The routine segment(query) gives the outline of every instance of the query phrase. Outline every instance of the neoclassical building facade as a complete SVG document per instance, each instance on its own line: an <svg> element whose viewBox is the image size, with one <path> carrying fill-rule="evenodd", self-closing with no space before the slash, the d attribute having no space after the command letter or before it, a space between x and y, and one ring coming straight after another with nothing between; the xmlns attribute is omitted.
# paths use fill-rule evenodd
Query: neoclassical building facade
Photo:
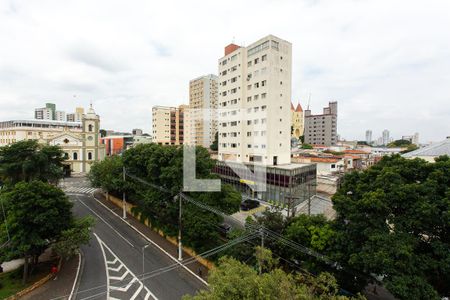
<svg viewBox="0 0 450 300"><path fill-rule="evenodd" d="M65 154L66 159L64 163L66 173L88 173L93 163L96 161L102 160L105 156L105 146L101 144L99 140L100 136L100 117L95 112L91 105L86 114L83 114L81 122L70 122L39 120L17 120L0 122L0 146L8 145L21 140L38 140L40 144L56 145L61 147Z"/></svg>

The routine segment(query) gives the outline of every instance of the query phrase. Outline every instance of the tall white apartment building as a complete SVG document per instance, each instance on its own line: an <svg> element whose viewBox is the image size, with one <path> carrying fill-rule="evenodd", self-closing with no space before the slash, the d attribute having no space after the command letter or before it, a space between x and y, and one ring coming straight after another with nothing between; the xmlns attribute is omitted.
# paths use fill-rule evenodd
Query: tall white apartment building
<svg viewBox="0 0 450 300"><path fill-rule="evenodd" d="M189 86L189 110L186 115L185 130L185 142L189 145L199 145L208 148L213 143L217 129L218 88L218 76L211 74L199 77L190 81Z"/></svg>
<svg viewBox="0 0 450 300"><path fill-rule="evenodd" d="M53 110L50 108L38 108L36 109L35 110L35 119L46 120L53 120Z"/></svg>
<svg viewBox="0 0 450 300"><path fill-rule="evenodd" d="M219 160L233 161L246 163L250 162L267 165L290 164L291 106L291 84L292 44L273 35L269 35L245 47L232 44L225 47L225 56L219 59L219 127Z"/></svg>
<svg viewBox="0 0 450 300"><path fill-rule="evenodd" d="M66 121L66 113L63 111L56 111L55 114L55 120L58 121Z"/></svg>
<svg viewBox="0 0 450 300"><path fill-rule="evenodd" d="M178 107L154 106L152 108L152 141L161 145L182 145L184 142L184 113L187 108L187 105L181 105Z"/></svg>
<svg viewBox="0 0 450 300"><path fill-rule="evenodd" d="M84 114L84 108L80 107L78 107L75 109L75 113L71 113L67 114L66 118L68 122L81 122L83 114Z"/></svg>
<svg viewBox="0 0 450 300"><path fill-rule="evenodd" d="M382 144L386 146L390 141L390 134L389 130L385 129L384 131L383 129L382 136Z"/></svg>
<svg viewBox="0 0 450 300"><path fill-rule="evenodd" d="M372 130L366 130L365 137L366 135L366 142L369 146L372 142Z"/></svg>

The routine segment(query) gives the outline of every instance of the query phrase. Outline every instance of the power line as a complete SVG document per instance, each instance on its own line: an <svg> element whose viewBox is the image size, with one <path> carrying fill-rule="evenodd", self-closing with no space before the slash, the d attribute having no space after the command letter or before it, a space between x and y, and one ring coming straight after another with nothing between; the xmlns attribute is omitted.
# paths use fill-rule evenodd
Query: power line
<svg viewBox="0 0 450 300"><path fill-rule="evenodd" d="M186 266L196 262L198 258L206 258L225 250L231 247L240 243L248 241L258 236L256 233L249 233L249 234L242 236L222 245L204 252L195 256L193 256L182 263L176 263L147 273L146 272L136 277L142 281L158 276L178 268L181 266ZM80 291L75 294L80 294L97 289L107 286L108 285L100 285L95 287ZM102 292L82 299L87 299L95 297L100 296L107 292ZM67 295L51 299L54 300L61 299L67 297ZM130 281L126 281L124 284L118 287L126 287Z"/></svg>

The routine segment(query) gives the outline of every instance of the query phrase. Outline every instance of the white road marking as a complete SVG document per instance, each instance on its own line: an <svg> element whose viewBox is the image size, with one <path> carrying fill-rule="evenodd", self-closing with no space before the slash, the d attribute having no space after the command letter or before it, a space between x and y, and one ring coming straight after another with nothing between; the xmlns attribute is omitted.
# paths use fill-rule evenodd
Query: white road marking
<svg viewBox="0 0 450 300"><path fill-rule="evenodd" d="M106 299L110 299L109 294L109 286L110 288L109 282L110 282L109 278L109 274L107 266L106 255L103 247L102 246L102 242L101 240L95 232L94 233L93 233L95 236L96 237L99 244L100 245L104 260L105 265L105 269L107 282L107 295Z"/></svg>
<svg viewBox="0 0 450 300"><path fill-rule="evenodd" d="M134 300L143 289L146 291L145 299L147 299L151 296L153 299L158 300L158 299L138 278L116 255L98 236L98 235L94 233L99 243L102 250L103 255L107 274L107 299L114 299L110 295L110 290L122 292L127 292L131 288L134 283L139 283L139 288L133 295L129 300ZM113 269L108 266L110 262L107 261L106 256L106 249L111 256L115 257L114 262L118 261L125 269L127 271L120 277L109 276L109 272ZM110 284L110 280L118 280L122 281L128 274L134 278L125 286L114 286Z"/></svg>
<svg viewBox="0 0 450 300"><path fill-rule="evenodd" d="M181 262L176 258L166 251L160 246L145 235L141 232L135 227L125 220L119 215L96 198L92 192L91 196L101 205L108 210L113 214L143 237L146 240L156 247L170 258L177 263L188 272L196 278L205 285L209 287L209 285L206 281L184 265L182 261Z"/></svg>
<svg viewBox="0 0 450 300"><path fill-rule="evenodd" d="M99 215L87 205L80 199L78 199L80 203L84 205L87 208L101 220L108 226L120 237L132 247L135 248L135 246L128 240L124 237L115 229L114 229L112 225L111 225Z"/></svg>
<svg viewBox="0 0 450 300"><path fill-rule="evenodd" d="M70 294L68 298L68 300L71 300L74 295L75 288L77 283L80 271L81 263L82 258L80 253L78 250L78 260L79 258L78 265L76 275L74 281Z"/></svg>

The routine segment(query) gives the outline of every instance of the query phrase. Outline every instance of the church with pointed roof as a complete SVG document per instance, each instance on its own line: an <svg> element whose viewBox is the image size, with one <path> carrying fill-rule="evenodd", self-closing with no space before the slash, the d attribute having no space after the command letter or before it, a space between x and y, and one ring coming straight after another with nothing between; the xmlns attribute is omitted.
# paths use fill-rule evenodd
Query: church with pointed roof
<svg viewBox="0 0 450 300"><path fill-rule="evenodd" d="M304 133L304 115L302 107L299 101L297 105L294 109L294 105L291 101L291 136L294 138L299 139Z"/></svg>
<svg viewBox="0 0 450 300"><path fill-rule="evenodd" d="M67 159L64 163L67 172L69 169L71 173L89 173L92 165L95 161L103 160L105 156L105 145L100 144L100 117L95 112L91 104L86 114L83 114L81 122L81 132L75 132L65 131L50 138L46 141L50 145L56 145L61 147L64 152Z"/></svg>
<svg viewBox="0 0 450 300"><path fill-rule="evenodd" d="M82 115L81 122L69 122L63 121L35 119L31 120L16 120L0 122L0 147L5 146L23 140L37 140L39 143L58 146L63 150L66 160L63 162L64 166L64 172L68 175L72 173L88 173L93 163L104 159L105 155L105 145L100 143L100 117L95 112L91 105L86 114Z"/></svg>

